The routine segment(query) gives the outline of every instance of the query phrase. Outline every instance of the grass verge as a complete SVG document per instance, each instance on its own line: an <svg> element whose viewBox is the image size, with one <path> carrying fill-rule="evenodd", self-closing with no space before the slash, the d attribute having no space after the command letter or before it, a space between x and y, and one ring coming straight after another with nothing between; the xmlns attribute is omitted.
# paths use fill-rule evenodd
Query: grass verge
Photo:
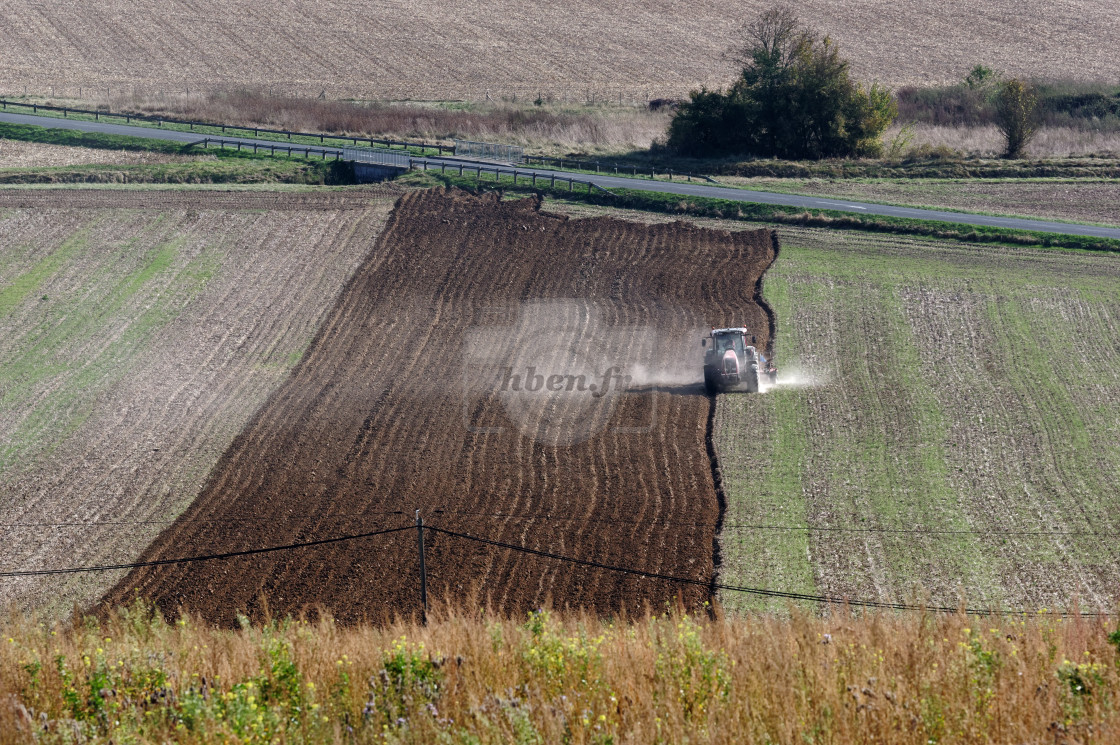
<svg viewBox="0 0 1120 745"><path fill-rule="evenodd" d="M5 123L0 123L0 139L7 139L50 144L101 149L141 151L181 155L193 153L193 148L186 144L161 140L65 129Z"/></svg>
<svg viewBox="0 0 1120 745"><path fill-rule="evenodd" d="M1105 222L1113 211L1114 191L1120 192L1120 182L1108 179L993 179L979 180L957 179L870 179L855 178L846 180L794 179L736 180L732 183L720 182L723 186L820 198L846 200L916 209L945 210L969 214L1109 227L1120 225L1120 220Z"/></svg>
<svg viewBox="0 0 1120 745"><path fill-rule="evenodd" d="M341 162L256 154L245 151L213 149L206 151L211 158L188 162L124 166L116 165L94 165L0 170L0 184L104 183L185 184L211 183L230 184L264 183L327 184L336 185L354 183L352 167ZM140 151L178 155L196 154L201 152L190 145L144 138L0 123L0 138L49 144L100 149Z"/></svg>
<svg viewBox="0 0 1120 745"><path fill-rule="evenodd" d="M572 191L560 186L514 184L511 177L504 176L495 180L481 180L431 172L408 173L404 183L419 186L443 184L468 189L499 189L513 193L540 194L560 199L618 208L724 219L923 236L972 242L1116 252L1120 250L1120 241L1107 239L1030 231L1017 231L984 226L962 225L953 223L853 214L829 210L809 210L802 208L624 189L618 189L607 193L600 190L582 191L578 185Z"/></svg>

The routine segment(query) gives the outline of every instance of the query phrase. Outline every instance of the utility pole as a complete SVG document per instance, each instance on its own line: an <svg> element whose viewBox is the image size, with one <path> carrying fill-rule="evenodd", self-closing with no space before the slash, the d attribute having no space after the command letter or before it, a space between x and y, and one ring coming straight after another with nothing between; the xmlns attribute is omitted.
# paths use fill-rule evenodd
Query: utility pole
<svg viewBox="0 0 1120 745"><path fill-rule="evenodd" d="M419 508L415 512L418 535L419 567L420 567L421 609L422 613L421 618L423 625L427 626L427 599L425 558L424 539L424 527Z"/></svg>

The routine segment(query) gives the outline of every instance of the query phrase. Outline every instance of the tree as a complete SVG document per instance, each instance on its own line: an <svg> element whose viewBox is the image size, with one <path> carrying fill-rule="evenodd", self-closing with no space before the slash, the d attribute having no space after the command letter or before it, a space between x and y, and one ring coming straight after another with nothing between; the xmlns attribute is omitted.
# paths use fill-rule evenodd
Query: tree
<svg viewBox="0 0 1120 745"><path fill-rule="evenodd" d="M994 69L978 63L970 71L966 76L964 80L966 85L969 89L979 89L985 87L999 79L999 74Z"/></svg>
<svg viewBox="0 0 1120 745"><path fill-rule="evenodd" d="M1006 143L1005 158L1021 158L1026 146L1037 132L1037 97L1028 85L1017 79L1009 79L1001 85L997 94L995 104L995 116L996 126L1004 137Z"/></svg>
<svg viewBox="0 0 1120 745"><path fill-rule="evenodd" d="M767 11L745 29L746 43L732 51L732 56L743 72L727 93L704 90L693 92L670 124L668 144L682 153L697 155L748 154L789 158L811 158L877 155L881 150L881 135L897 113L897 105L889 92L875 85L867 90L850 78L848 63L840 57L836 44L828 37L821 37L800 25L793 11L780 6Z"/></svg>

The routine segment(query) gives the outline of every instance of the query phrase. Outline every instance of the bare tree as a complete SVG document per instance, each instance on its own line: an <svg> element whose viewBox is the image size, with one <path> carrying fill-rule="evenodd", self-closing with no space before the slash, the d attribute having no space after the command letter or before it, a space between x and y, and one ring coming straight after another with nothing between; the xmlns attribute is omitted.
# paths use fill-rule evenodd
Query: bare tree
<svg viewBox="0 0 1120 745"><path fill-rule="evenodd" d="M1005 139L1006 145L1005 158L1021 158L1026 146L1037 132L1037 97L1028 85L1017 79L1011 79L1003 83L996 97L995 118L997 127Z"/></svg>
<svg viewBox="0 0 1120 745"><path fill-rule="evenodd" d="M744 41L730 50L728 55L733 62L744 68L754 65L772 68L783 69L789 66L794 51L812 35L809 31L801 27L798 16L791 6L779 5L766 10L755 20L743 27L741 35Z"/></svg>

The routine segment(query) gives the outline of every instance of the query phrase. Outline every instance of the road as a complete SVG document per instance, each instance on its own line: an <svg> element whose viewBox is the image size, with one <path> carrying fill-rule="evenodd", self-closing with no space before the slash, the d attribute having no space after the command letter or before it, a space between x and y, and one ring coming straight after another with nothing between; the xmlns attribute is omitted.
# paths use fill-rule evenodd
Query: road
<svg viewBox="0 0 1120 745"><path fill-rule="evenodd" d="M1002 217L929 209L924 209L760 191L685 182L667 182L603 175L577 174L578 179L590 182L605 189L618 188L795 207L899 218L937 221L965 225L990 227L1120 240L1120 228L1009 217ZM0 122L40 126L189 143L201 140L203 136L195 133L144 127L0 112ZM425 162L430 165L470 163L491 167L496 164L453 158L426 157L412 159L416 163ZM278 141L224 136L225 141L268 147L278 145ZM569 176L573 174L541 168L517 167L518 174L548 176L555 174ZM329 156L340 153L342 149L326 146L310 146L314 153L324 152ZM309 146L299 146L301 151Z"/></svg>

